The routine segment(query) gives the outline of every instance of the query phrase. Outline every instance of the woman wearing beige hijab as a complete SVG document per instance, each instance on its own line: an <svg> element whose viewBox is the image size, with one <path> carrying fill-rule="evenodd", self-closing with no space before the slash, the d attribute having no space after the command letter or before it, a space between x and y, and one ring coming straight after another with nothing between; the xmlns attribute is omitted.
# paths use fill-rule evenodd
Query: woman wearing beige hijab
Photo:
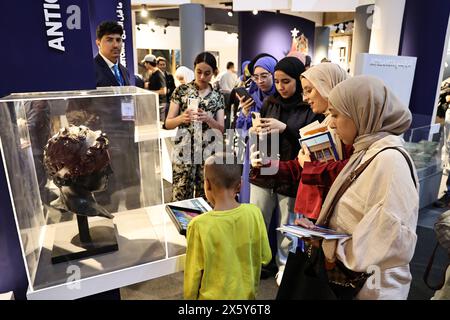
<svg viewBox="0 0 450 320"><path fill-rule="evenodd" d="M299 153L297 160L302 170L301 177L301 182L298 189L295 212L313 220L317 219L323 202L331 184L345 165L353 150L351 144L346 146L342 144L333 129L329 128L330 133L335 137L337 151L341 160L324 163L319 161L311 161L310 156L302 149ZM331 121L331 116L328 110L328 95L335 86L348 78L348 74L339 65L332 63L322 63L309 69L302 74L301 80L304 91L305 100L310 106L313 112L317 114L324 114L326 117L321 124L329 125Z"/></svg>
<svg viewBox="0 0 450 320"><path fill-rule="evenodd" d="M328 97L331 90L338 84L348 78L348 74L337 64L327 62L314 66L303 73L301 78L302 86L304 89L304 95L313 112L317 114L324 114L326 117L322 123L327 125L331 122L331 117L328 110ZM337 145L339 155L342 156L342 152L341 145ZM304 161L310 161L308 157L303 158L305 159L299 159L302 165ZM333 136L335 131L331 130ZM336 139L337 142L340 139Z"/></svg>
<svg viewBox="0 0 450 320"><path fill-rule="evenodd" d="M332 120L330 125L345 144L353 144L355 150L349 161L334 182L323 205L317 224L327 224L331 228L351 235L351 238L332 241L324 241L322 245L327 261L331 263L339 260L347 268L356 272L375 272L366 282L357 295L356 299L407 299L411 280L409 265L413 255L417 237L415 233L418 215L419 197L416 185L418 181L414 167L408 167L412 162L408 155L393 149L380 151L387 147L397 147L406 153L403 147L403 139L399 136L408 129L411 123L411 113L392 93L381 80L370 76L357 76L338 84L330 93L328 98ZM359 176L346 190L333 207L332 203L339 189L350 176L352 172L374 155L376 156ZM331 216L326 220L327 211L331 211Z"/></svg>
<svg viewBox="0 0 450 320"><path fill-rule="evenodd" d="M329 115L328 108L328 98L331 91L336 85L348 78L348 74L338 64L326 62L314 66L302 73L301 78L302 85L304 89L304 93L314 113ZM329 119L323 121L329 122Z"/></svg>

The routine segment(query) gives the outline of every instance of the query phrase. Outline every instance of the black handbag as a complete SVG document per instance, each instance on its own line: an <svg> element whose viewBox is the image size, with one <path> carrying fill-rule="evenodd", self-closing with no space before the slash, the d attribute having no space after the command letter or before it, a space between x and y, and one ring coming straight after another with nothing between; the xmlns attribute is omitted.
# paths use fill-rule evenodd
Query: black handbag
<svg viewBox="0 0 450 320"><path fill-rule="evenodd" d="M276 299L281 300L349 300L354 299L364 284L371 274L354 272L346 268L342 263L338 262L333 268L328 270L325 263L325 257L321 247L315 248L308 245L308 249L304 252L298 248L297 253L290 253L285 268L282 281L279 288Z"/></svg>
<svg viewBox="0 0 450 320"><path fill-rule="evenodd" d="M307 252L303 252L299 248L296 253L290 252L288 258L284 271L282 280L276 298L278 300L333 300L337 299L336 295L333 291L328 282L325 268L318 268L316 267L322 265L319 261L323 259L320 256L323 251L318 250L314 256L308 256Z"/></svg>
<svg viewBox="0 0 450 320"><path fill-rule="evenodd" d="M364 285L366 280L372 275L364 272L355 272L345 267L343 263L338 260L332 265L326 263L325 257L322 246L316 247L310 245L306 245L305 252L299 249L294 253L290 252L287 261L276 299L283 300L349 300L354 299ZM388 149L395 149L402 153L406 160L410 168L412 179L417 187L413 172L413 168L408 156L401 149L394 147L388 147L380 151L352 172L350 176L343 184L338 191L324 219L324 225L328 226L333 211L336 204L339 199L353 182L379 153Z"/></svg>

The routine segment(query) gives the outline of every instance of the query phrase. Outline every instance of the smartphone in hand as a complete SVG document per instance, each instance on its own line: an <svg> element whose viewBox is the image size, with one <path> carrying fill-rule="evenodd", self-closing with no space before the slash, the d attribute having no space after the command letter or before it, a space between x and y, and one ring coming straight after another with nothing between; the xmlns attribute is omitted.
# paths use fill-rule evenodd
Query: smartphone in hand
<svg viewBox="0 0 450 320"><path fill-rule="evenodd" d="M252 126L255 127L259 126L261 124L261 120L260 113L258 112L251 112L252 122Z"/></svg>
<svg viewBox="0 0 450 320"><path fill-rule="evenodd" d="M244 101L248 100L250 97L251 99L251 97L247 90L243 87L239 87L234 89L235 91L241 98L244 97L244 98L243 102Z"/></svg>

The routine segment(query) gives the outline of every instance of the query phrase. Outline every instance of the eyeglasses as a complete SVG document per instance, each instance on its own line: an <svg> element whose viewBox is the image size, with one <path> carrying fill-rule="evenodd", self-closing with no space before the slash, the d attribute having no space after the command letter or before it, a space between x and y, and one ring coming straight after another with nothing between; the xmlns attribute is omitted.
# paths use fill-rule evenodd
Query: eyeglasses
<svg viewBox="0 0 450 320"><path fill-rule="evenodd" d="M265 81L272 75L269 73L263 73L259 74L255 74L251 76L253 77L251 77L253 81L258 82L259 80L264 81Z"/></svg>

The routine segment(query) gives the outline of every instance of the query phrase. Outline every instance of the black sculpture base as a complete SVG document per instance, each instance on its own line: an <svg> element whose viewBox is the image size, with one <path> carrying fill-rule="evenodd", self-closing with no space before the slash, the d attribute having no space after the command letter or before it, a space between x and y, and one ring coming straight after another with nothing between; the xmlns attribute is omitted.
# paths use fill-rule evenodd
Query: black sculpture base
<svg viewBox="0 0 450 320"><path fill-rule="evenodd" d="M111 219L102 219L94 222L89 221L90 226L87 226L87 217L76 216L82 219L78 219L78 223L66 223L56 227L51 261L54 264L66 261L85 258L96 255L119 250L115 232L114 224ZM80 237L80 220L86 218L85 225L88 229L88 234L82 232L84 242Z"/></svg>

